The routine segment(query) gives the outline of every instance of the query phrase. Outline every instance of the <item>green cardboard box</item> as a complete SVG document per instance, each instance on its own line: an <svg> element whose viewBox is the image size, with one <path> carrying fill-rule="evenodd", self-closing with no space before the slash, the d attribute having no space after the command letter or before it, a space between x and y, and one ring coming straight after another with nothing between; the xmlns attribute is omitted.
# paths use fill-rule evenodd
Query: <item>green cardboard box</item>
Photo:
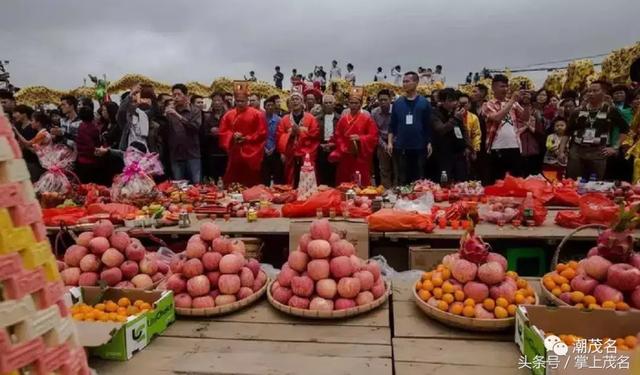
<svg viewBox="0 0 640 375"><path fill-rule="evenodd" d="M587 339L619 338L630 335L635 336L640 332L640 311L617 311L602 309L593 310L564 306L519 305L516 313L515 342L518 346L522 355L519 368L525 359L531 366L522 368L529 369L533 375L590 375L597 374L618 375L637 375L631 370L634 361L640 361L638 357L638 351L622 351L614 350L603 342L600 348L601 354L596 350L586 349L582 350L576 345L567 348L566 355L560 350L556 351L556 346L550 343L551 350L545 346L546 332L554 335L571 334ZM612 364L616 363L615 367L609 368L600 368L595 366ZM534 366L534 362L537 357L545 366ZM557 361L557 368L548 365ZM581 367L584 363L590 367Z"/></svg>
<svg viewBox="0 0 640 375"><path fill-rule="evenodd" d="M129 289L90 287L77 287L70 290L67 294L67 302L69 306L81 302L91 305L107 300L116 301L123 297L128 297L131 301L142 300L149 303L153 306L152 310L145 313L129 317L125 323L107 322L94 322L74 321L78 332L79 340L81 345L89 348L90 354L106 359L125 361L131 358L133 354L141 350L148 345L153 337L165 331L170 324L175 321L175 307L173 293L169 291L150 291L134 289Z"/></svg>

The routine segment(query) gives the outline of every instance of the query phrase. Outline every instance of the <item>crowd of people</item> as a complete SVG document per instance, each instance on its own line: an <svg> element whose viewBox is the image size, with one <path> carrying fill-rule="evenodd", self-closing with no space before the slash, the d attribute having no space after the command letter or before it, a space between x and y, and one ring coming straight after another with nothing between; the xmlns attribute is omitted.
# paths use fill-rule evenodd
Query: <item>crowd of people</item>
<svg viewBox="0 0 640 375"><path fill-rule="evenodd" d="M297 68L293 68L290 79L291 88L303 84L315 85L319 87L324 91L328 82L343 79L355 87L357 79L353 64L347 63L345 72L340 67L337 60L333 60L328 74L322 66L315 66L313 71L306 76L299 73ZM442 65L436 65L435 71L431 68L418 67L417 71L421 85L426 85L438 82L445 83L446 79L443 73L443 69ZM383 67L378 67L371 80L374 82L390 82L400 87L403 75L401 65L397 65L390 69L389 75L383 72ZM276 65L273 77L274 84L278 89L283 89L284 75L281 71L281 67ZM248 77L244 76L245 80L252 81L258 81L254 71L250 71ZM479 73L475 74L475 82L479 81L480 77ZM488 73L483 71L485 78Z"/></svg>
<svg viewBox="0 0 640 375"><path fill-rule="evenodd" d="M0 102L11 120L33 180L43 172L36 153L51 144L60 143L78 150L75 171L80 181L110 185L114 176L123 170L123 153L131 147L160 155L167 178L188 180L193 183L223 179L225 184L238 183L246 185L281 183L296 185L300 170L307 155L315 166L318 183L334 186L344 182L356 182L362 185L381 184L387 187L403 185L425 178L438 181L445 173L449 181L480 180L489 185L509 173L518 177L543 173L547 176L635 181L634 150L640 149L640 90L627 86L612 86L602 81L591 82L583 92L554 93L544 89L534 91L510 88L507 76L493 75L490 99L488 87L477 83L470 95L448 87L424 97L415 91L425 76L415 72L405 72L398 83L403 88L396 93L383 88L372 101L367 99L361 86L354 86L340 97L324 94L317 86L309 87L296 83L288 97L261 97L249 91L248 81L235 81L233 92L214 92L208 100L198 95L191 95L184 84L174 84L170 93L156 93L152 86L138 84L122 95L119 104L109 101L96 105L92 99L63 96L56 110L37 110L16 102L11 92L0 90ZM442 70L425 71L431 79ZM331 69L330 78L342 73Z"/></svg>

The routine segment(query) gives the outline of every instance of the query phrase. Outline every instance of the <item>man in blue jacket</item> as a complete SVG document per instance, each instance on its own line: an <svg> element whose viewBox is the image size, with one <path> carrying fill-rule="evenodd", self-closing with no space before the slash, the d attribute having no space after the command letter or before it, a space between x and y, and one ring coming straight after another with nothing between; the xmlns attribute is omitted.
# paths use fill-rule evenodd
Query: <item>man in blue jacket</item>
<svg viewBox="0 0 640 375"><path fill-rule="evenodd" d="M402 82L406 94L398 98L393 104L387 144L388 151L392 154L395 167L397 173L395 185L404 185L424 178L426 159L430 157L432 152L431 139L431 115L432 109L428 100L416 92L419 81L419 77L417 73L411 71L404 74Z"/></svg>

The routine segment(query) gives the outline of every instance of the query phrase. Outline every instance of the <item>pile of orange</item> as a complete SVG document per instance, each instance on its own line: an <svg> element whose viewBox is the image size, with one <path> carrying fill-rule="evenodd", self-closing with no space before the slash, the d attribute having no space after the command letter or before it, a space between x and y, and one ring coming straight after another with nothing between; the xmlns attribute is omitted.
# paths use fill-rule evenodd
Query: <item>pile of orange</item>
<svg viewBox="0 0 640 375"><path fill-rule="evenodd" d="M475 313L474 309L476 302L472 299L466 297L461 285L450 282L451 276L450 270L441 263L434 271L424 272L419 280L415 283L415 288L420 299L426 302L432 301L433 305L439 309L446 312L471 318L475 318ZM502 319L515 316L517 304L535 304L535 294L534 289L530 286L526 280L519 277L516 272L510 271L505 274L514 280L519 288L515 294L513 303L509 303L507 299L501 297L496 299L486 298L482 303L483 307L494 315L495 318Z"/></svg>
<svg viewBox="0 0 640 375"><path fill-rule="evenodd" d="M103 301L92 306L82 303L77 304L71 307L71 314L74 319L82 321L122 322L126 321L128 317L137 315L148 311L153 308L150 304L142 300L135 300L132 304L129 298L123 297L116 302L109 300Z"/></svg>
<svg viewBox="0 0 640 375"><path fill-rule="evenodd" d="M605 338L601 339L602 347L610 340L614 340L616 348L621 351L630 350L635 349L638 345L638 337L630 335L625 337L613 339L609 338ZM573 346L579 340L586 339L580 336L570 334L562 335L557 335L563 342L569 346ZM552 333L545 333L546 336L552 335ZM588 345L594 345L594 344L587 341ZM598 348L590 348L594 350Z"/></svg>
<svg viewBox="0 0 640 375"><path fill-rule="evenodd" d="M543 286L555 296L559 298L562 293L570 293L570 304L576 307L581 308L599 309L600 308L623 311L629 310L630 306L626 303L622 301L618 302L609 301L605 301L601 304L597 303L596 298L592 295L586 295L582 292L572 290L571 284L571 280L577 275L576 271L579 263L575 261L570 261L566 263L559 263L556 267L555 271L548 274L542 278Z"/></svg>

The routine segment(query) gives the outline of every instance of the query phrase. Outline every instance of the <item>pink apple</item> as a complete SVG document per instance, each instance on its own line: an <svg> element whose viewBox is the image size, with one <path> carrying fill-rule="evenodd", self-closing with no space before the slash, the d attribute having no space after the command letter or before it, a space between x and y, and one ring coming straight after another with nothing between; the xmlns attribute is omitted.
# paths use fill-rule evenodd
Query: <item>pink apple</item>
<svg viewBox="0 0 640 375"><path fill-rule="evenodd" d="M608 270L607 277L607 284L623 292L631 291L640 285L640 270L629 264L624 263L613 264Z"/></svg>
<svg viewBox="0 0 640 375"><path fill-rule="evenodd" d="M573 290L582 292L586 295L591 294L594 288L599 284L598 281L586 275L582 274L577 274L571 281L571 287Z"/></svg>

